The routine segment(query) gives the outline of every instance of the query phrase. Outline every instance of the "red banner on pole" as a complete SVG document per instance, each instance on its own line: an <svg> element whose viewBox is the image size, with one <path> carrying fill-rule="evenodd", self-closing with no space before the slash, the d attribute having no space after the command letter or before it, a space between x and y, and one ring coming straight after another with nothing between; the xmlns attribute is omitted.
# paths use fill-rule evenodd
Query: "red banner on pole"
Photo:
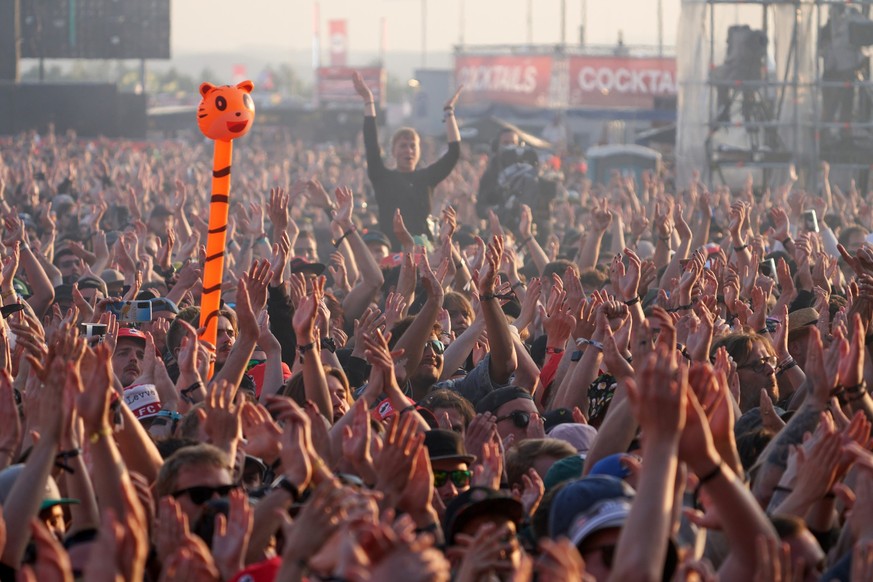
<svg viewBox="0 0 873 582"><path fill-rule="evenodd" d="M643 108L653 108L655 97L677 95L676 64L675 58L645 58L574 56L569 59L569 107Z"/></svg>
<svg viewBox="0 0 873 582"><path fill-rule="evenodd" d="M339 105L360 105L361 99L354 89L352 81L352 75L354 71L360 72L364 80L371 90L378 107L384 107L384 100L386 81L386 77L383 67L352 68L348 67L320 67L317 71L316 97L320 106Z"/></svg>
<svg viewBox="0 0 873 582"><path fill-rule="evenodd" d="M344 67L347 63L348 43L347 20L343 19L328 20L330 56L330 65L333 67Z"/></svg>
<svg viewBox="0 0 873 582"><path fill-rule="evenodd" d="M461 95L462 102L471 104L486 101L519 105L543 107L549 105L549 93L552 70L552 57L548 55L520 56L513 55L457 55L455 61L455 79L457 85L464 84L464 90Z"/></svg>

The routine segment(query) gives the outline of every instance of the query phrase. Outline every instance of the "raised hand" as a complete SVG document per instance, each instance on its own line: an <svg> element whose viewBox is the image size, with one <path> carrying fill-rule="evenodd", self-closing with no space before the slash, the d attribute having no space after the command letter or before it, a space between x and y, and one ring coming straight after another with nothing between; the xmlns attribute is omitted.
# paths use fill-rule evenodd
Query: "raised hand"
<svg viewBox="0 0 873 582"><path fill-rule="evenodd" d="M353 74L352 79L355 90L363 100L365 104L373 103L373 95L363 78L360 72L356 71Z"/></svg>
<svg viewBox="0 0 873 582"><path fill-rule="evenodd" d="M245 557L253 525L253 510L249 504L247 495L242 490L234 490L228 495L229 505L229 510L227 518L222 514L216 515L214 532L211 545L211 549L215 562L224 580L228 580L245 566Z"/></svg>
<svg viewBox="0 0 873 582"><path fill-rule="evenodd" d="M334 219L345 231L353 226L352 217L352 212L354 205L354 195L352 189L346 186L340 186L335 189L335 194L337 202L337 207L334 214Z"/></svg>
<svg viewBox="0 0 873 582"><path fill-rule="evenodd" d="M269 201L267 207L267 213L273 228L274 235L279 232L284 232L288 229L290 219L288 210L289 204L289 196L283 188L271 188Z"/></svg>

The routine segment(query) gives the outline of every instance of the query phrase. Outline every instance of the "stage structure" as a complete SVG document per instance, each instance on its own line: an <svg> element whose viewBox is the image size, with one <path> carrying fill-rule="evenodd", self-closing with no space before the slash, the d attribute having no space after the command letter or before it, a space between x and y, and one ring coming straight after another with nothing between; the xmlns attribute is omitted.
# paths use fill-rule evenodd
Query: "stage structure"
<svg viewBox="0 0 873 582"><path fill-rule="evenodd" d="M677 42L677 71L679 82L677 145L677 179L686 184L694 169L704 168L709 184L738 183L752 170L761 186L784 184L790 165L795 164L803 186L816 191L821 161L828 161L835 170L865 181L873 154L873 111L869 60L865 54L873 42L873 22L868 18L873 0L857 0L850 4L837 0L683 0Z"/></svg>

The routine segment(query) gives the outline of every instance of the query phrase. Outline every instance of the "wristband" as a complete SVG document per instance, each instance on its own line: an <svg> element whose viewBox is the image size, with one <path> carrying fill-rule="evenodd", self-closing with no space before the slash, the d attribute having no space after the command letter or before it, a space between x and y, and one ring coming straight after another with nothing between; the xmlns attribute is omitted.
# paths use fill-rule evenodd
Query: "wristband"
<svg viewBox="0 0 873 582"><path fill-rule="evenodd" d="M497 297L498 296L492 293L488 294L482 295L480 298L480 302L490 301L496 299Z"/></svg>
<svg viewBox="0 0 873 582"><path fill-rule="evenodd" d="M698 478L698 482L699 486L702 486L708 482L713 480L722 474L724 462L720 459L715 468L708 473Z"/></svg>
<svg viewBox="0 0 873 582"><path fill-rule="evenodd" d="M156 417L164 418L168 418L174 422L176 422L182 419L182 415L178 412L164 409L159 411L156 415Z"/></svg>
<svg viewBox="0 0 873 582"><path fill-rule="evenodd" d="M180 391L180 395L185 402L189 404L193 404L195 403L194 399L189 394L203 385L201 381L197 381L187 388Z"/></svg>
<svg viewBox="0 0 873 582"><path fill-rule="evenodd" d="M685 310L689 310L692 308L693 304L694 303L690 303L686 305L680 305L674 308L669 309L665 310L669 313L674 313Z"/></svg>
<svg viewBox="0 0 873 582"><path fill-rule="evenodd" d="M90 435L89 438L90 443L95 444L99 442L103 438L109 436L113 434L112 428L108 426L104 426L104 427Z"/></svg>
<svg viewBox="0 0 873 582"><path fill-rule="evenodd" d="M336 343L333 337L325 337L320 340L320 348L323 350L327 350L331 353L335 353L337 349Z"/></svg>
<svg viewBox="0 0 873 582"><path fill-rule="evenodd" d="M516 250L519 251L525 247L531 241L533 237L531 236L530 236L525 239L517 244L516 246Z"/></svg>
<svg viewBox="0 0 873 582"><path fill-rule="evenodd" d="M747 244L744 244L744 245L732 247L735 252L742 252L742 251L747 249L749 245Z"/></svg>
<svg viewBox="0 0 873 582"><path fill-rule="evenodd" d="M300 497L300 493L298 488L285 477L283 477L276 483L276 488L284 490L288 492L291 496L293 502L297 502Z"/></svg>
<svg viewBox="0 0 873 582"><path fill-rule="evenodd" d="M82 452L82 448L75 448L70 450L57 453L56 458L68 459L78 457Z"/></svg>
<svg viewBox="0 0 873 582"><path fill-rule="evenodd" d="M546 353L551 355L552 354L560 354L564 352L564 348L554 347L547 347L546 349Z"/></svg>
<svg viewBox="0 0 873 582"><path fill-rule="evenodd" d="M787 246L789 244L793 243L793 240L790 235L788 237L781 241L783 245L783 246Z"/></svg>
<svg viewBox="0 0 873 582"><path fill-rule="evenodd" d="M357 230L355 226L353 226L343 233L338 239L333 242L333 246L338 249L341 243L349 236Z"/></svg>
<svg viewBox="0 0 873 582"><path fill-rule="evenodd" d="M375 101L373 100L368 101L364 102L365 105L375 105Z"/></svg>
<svg viewBox="0 0 873 582"><path fill-rule="evenodd" d="M599 341L582 338L576 339L577 346L588 345L602 352L603 350L603 344Z"/></svg>
<svg viewBox="0 0 873 582"><path fill-rule="evenodd" d="M641 301L639 294L632 299L624 302L626 306L631 306L635 305Z"/></svg>
<svg viewBox="0 0 873 582"><path fill-rule="evenodd" d="M299 361L302 365L304 362L304 357L305 353L313 349L316 342L311 342L303 345L297 345L297 349L299 356Z"/></svg>

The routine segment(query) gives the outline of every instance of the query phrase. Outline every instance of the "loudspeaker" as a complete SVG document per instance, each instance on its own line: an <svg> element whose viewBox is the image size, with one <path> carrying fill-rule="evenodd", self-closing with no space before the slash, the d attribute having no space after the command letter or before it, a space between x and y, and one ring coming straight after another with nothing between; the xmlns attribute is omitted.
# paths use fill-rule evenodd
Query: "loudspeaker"
<svg viewBox="0 0 873 582"><path fill-rule="evenodd" d="M19 81L19 70L18 66L20 55L19 0L3 0L0 4L0 81Z"/></svg>
<svg viewBox="0 0 873 582"><path fill-rule="evenodd" d="M71 129L83 137L120 137L143 138L146 132L146 95L119 94L114 84L86 84L0 83L0 134L13 134L34 130L44 133L50 124L54 124L56 132L60 134Z"/></svg>

